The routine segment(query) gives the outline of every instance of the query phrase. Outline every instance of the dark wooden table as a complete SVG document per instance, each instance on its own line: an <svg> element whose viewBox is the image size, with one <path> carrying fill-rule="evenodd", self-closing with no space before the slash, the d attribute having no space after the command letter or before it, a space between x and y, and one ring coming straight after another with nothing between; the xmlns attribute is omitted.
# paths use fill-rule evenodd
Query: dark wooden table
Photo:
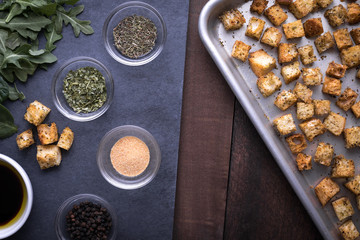
<svg viewBox="0 0 360 240"><path fill-rule="evenodd" d="M186 59L180 145L177 187L174 226L174 239L316 239L323 239L311 219L284 176L241 106L236 99L201 42L199 37L197 25L200 12L207 0L190 0Z"/></svg>

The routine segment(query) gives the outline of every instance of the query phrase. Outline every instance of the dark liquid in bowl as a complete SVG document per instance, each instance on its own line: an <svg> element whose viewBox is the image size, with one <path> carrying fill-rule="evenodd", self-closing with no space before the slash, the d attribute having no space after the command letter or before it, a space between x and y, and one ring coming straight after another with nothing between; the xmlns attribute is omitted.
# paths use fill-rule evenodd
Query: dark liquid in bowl
<svg viewBox="0 0 360 240"><path fill-rule="evenodd" d="M10 167L0 163L0 226L6 225L9 222L14 218L15 218L21 208L22 203L24 195L23 190L22 183L20 178L15 172L15 170Z"/></svg>

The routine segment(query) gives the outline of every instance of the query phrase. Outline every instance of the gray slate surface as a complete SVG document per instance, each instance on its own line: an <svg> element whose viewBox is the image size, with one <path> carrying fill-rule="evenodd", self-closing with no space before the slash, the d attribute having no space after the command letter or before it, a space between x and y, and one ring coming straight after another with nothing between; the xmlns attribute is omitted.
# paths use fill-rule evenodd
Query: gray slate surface
<svg viewBox="0 0 360 240"><path fill-rule="evenodd" d="M0 152L16 160L25 170L31 179L34 191L34 203L29 219L18 233L8 239L31 239L29 240L55 239L54 219L58 208L64 200L74 195L82 193L92 193L104 198L117 210L118 222L118 239L171 239L172 235L180 126L186 37L188 14L188 1L164 0L153 0L145 1L155 7L162 15L167 25L168 35L164 50L153 62L139 67L124 66L112 59L103 46L102 33L103 24L110 11L124 1L105 0L101 1L83 1L79 4L85 4L85 10L78 18L91 20L95 33L90 36L81 35L77 40L74 36L72 30L69 26L64 29L62 39L53 53L58 57L58 61L50 66L47 71L39 70L24 84L18 84L18 88L24 92L27 98L24 102L8 102L4 104L12 113L19 128L19 133L29 128L36 129L23 119L27 105L36 99L52 109L44 123L56 122L60 132L67 126L73 129L76 139L70 152L63 151L63 161L59 167L41 171L36 161L36 149L35 145L24 151L18 151L16 144L16 135L4 140L0 140ZM162 162L158 174L150 184L138 190L121 190L109 184L101 175L96 163L96 152L100 141L104 134L115 127L128 124L140 126L152 133L159 143L162 153ZM113 103L108 111L101 117L93 121L82 123L67 119L57 110L52 100L50 90L52 78L57 68L70 58L77 56L88 56L98 59L108 67L115 80L115 91Z"/></svg>

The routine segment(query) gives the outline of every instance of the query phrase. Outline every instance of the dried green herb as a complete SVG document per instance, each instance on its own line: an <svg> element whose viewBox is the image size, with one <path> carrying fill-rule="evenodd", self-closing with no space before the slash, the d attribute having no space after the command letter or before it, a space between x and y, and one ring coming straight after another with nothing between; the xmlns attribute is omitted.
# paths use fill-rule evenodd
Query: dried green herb
<svg viewBox="0 0 360 240"><path fill-rule="evenodd" d="M145 55L151 51L155 45L155 43L157 36L157 29L155 25L151 20L147 18L142 16L132 15L120 21L120 23L113 29L113 33L115 45L118 50L124 55L130 58L135 59Z"/></svg>
<svg viewBox="0 0 360 240"><path fill-rule="evenodd" d="M93 67L85 67L77 69L76 71L69 71L64 80L63 85L63 93L68 104L75 112L80 113L88 113L93 112L101 108L106 101L107 97L106 86L104 77L99 70Z"/></svg>

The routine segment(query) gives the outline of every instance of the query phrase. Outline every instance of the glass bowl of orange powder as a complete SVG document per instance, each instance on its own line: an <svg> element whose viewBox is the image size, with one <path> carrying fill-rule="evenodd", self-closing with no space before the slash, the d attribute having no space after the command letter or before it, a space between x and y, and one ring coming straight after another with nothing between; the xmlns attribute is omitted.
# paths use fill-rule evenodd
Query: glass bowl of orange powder
<svg viewBox="0 0 360 240"><path fill-rule="evenodd" d="M108 182L116 187L123 189L136 189L144 186L152 181L156 175L159 169L161 161L161 154L159 146L156 140L151 133L140 127L131 125L126 125L117 127L109 131L101 140L97 154L97 164L102 175Z"/></svg>

